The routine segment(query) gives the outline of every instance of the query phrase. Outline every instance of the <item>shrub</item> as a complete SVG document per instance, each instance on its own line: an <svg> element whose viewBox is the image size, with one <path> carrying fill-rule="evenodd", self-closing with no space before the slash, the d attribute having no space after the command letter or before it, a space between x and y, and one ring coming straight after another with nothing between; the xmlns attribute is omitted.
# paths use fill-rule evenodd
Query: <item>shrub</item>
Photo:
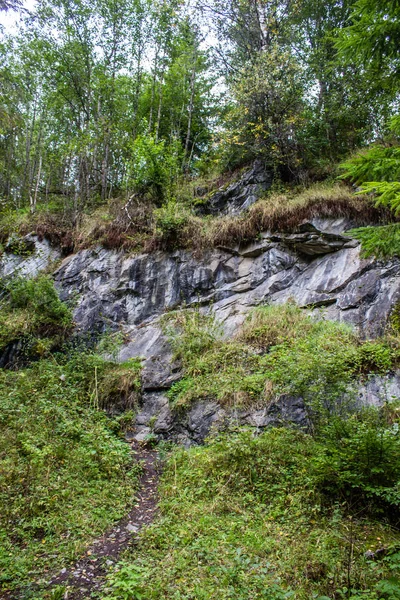
<svg viewBox="0 0 400 600"><path fill-rule="evenodd" d="M368 510L374 514L380 511L387 519L392 518L396 521L400 513L400 437L397 424L392 424L385 419L383 413L375 409L365 410L344 420L333 419L325 427L321 435L325 444L324 452L316 457L317 473L317 487L331 499L335 496L354 510L361 509Z"/></svg>
<svg viewBox="0 0 400 600"><path fill-rule="evenodd" d="M162 238L163 244L167 244L170 247L175 245L179 239L180 235L187 224L189 219L189 214L183 205L179 204L176 200L170 199L161 207L154 210L154 214L156 231L156 235Z"/></svg>
<svg viewBox="0 0 400 600"><path fill-rule="evenodd" d="M4 348L10 342L24 338L27 353L37 353L41 354L40 349L45 350L44 340L52 341L56 346L63 340L72 327L72 314L68 307L59 299L53 283L50 277L42 275L34 279L15 278L8 282L3 282L3 296L0 300L0 349ZM42 342L38 347L38 341Z"/></svg>
<svg viewBox="0 0 400 600"><path fill-rule="evenodd" d="M137 137L133 143L132 150L132 157L130 165L130 175L128 175L128 184L132 183L139 193L144 193L148 192L156 201L161 202L170 196L172 188L180 169L181 162L177 143L173 143L166 145L165 140L158 141L154 136L147 133Z"/></svg>

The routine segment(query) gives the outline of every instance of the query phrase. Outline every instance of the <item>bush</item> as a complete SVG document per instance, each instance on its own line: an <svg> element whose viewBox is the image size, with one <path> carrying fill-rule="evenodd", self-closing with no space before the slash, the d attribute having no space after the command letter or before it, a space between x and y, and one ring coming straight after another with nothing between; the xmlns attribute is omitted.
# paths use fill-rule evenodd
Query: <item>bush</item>
<svg viewBox="0 0 400 600"><path fill-rule="evenodd" d="M316 457L317 475L316 487L324 493L330 501L334 497L350 506L353 511L364 510L376 516L379 512L389 519L397 520L400 514L400 438L397 421L393 424L384 417L384 413L375 409L366 410L344 420L332 419L321 432L320 438L323 439L324 451Z"/></svg>
<svg viewBox="0 0 400 600"><path fill-rule="evenodd" d="M163 243L168 245L171 248L178 242L179 236L188 222L189 218L189 214L183 205L179 204L176 200L172 199L166 202L162 207L154 210L154 214L156 230L156 235L163 239Z"/></svg>
<svg viewBox="0 0 400 600"><path fill-rule="evenodd" d="M24 338L26 352L40 355L53 345L59 345L71 329L72 325L72 314L68 307L60 301L51 278L45 275L41 275L35 279L29 279L15 278L8 282L3 283L3 296L0 302L0 351L11 342Z"/></svg>
<svg viewBox="0 0 400 600"><path fill-rule="evenodd" d="M132 148L132 157L130 165L130 175L128 175L128 185L133 183L134 186L139 193L149 193L154 199L160 203L170 195L180 169L181 162L178 149L179 145L175 143L166 146L165 140L158 141L155 137L149 134L144 134L137 137L134 142Z"/></svg>

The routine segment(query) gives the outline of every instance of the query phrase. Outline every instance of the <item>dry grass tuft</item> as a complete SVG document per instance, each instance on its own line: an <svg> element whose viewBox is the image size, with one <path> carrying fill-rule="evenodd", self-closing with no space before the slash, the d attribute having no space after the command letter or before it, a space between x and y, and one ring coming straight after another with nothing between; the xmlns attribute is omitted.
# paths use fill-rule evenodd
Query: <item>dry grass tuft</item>
<svg viewBox="0 0 400 600"><path fill-rule="evenodd" d="M366 224L387 222L392 218L388 210L375 208L367 196L354 196L352 189L342 184L331 185L317 184L298 194L274 194L256 203L243 215L235 217L209 217L203 218L191 215L184 226L175 232L174 238L157 235L153 236L147 249L152 250L157 249L166 250L172 247L187 248L199 253L214 247L226 247L255 240L262 231L281 232L293 231L303 222L318 217L340 218L345 216L357 226Z"/></svg>
<svg viewBox="0 0 400 600"><path fill-rule="evenodd" d="M262 231L281 232L288 232L293 231L303 222L317 217L324 218L347 218L356 224L366 224L377 223L388 220L390 216L387 211L375 208L366 196L359 196L355 197L350 189L342 185L328 186L319 184L295 196L281 195L274 195L253 205L245 216L221 219L216 223L213 239L213 246L223 246L229 244L253 241Z"/></svg>
<svg viewBox="0 0 400 600"><path fill-rule="evenodd" d="M245 214L235 217L201 217L194 214L184 202L173 202L170 208L157 209L149 200L133 197L128 201L121 199L114 200L111 205L103 206L82 217L78 225L74 224L71 217L62 213L39 213L24 226L22 233L35 230L40 237L45 237L53 244L59 246L64 254L98 245L114 250L123 250L131 252L153 252L159 250L191 249L197 256L212 248L225 247L254 241L262 231L281 232L293 231L303 222L317 217L348 218L355 227L394 221L388 210L375 207L367 196L354 196L353 190L342 183L333 185L317 184L299 193L272 194L254 204ZM160 226L159 210L165 211Z"/></svg>

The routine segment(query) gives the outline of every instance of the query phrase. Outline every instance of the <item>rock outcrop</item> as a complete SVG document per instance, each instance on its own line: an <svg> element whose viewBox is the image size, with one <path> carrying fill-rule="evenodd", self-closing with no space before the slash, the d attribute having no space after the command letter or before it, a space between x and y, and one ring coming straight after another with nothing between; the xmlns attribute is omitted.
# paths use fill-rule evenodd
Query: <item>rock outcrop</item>
<svg viewBox="0 0 400 600"><path fill-rule="evenodd" d="M342 321L356 326L366 338L382 334L392 309L400 299L400 261L396 259L385 262L361 258L359 244L343 233L349 225L344 219L332 220L317 219L302 225L291 234L265 233L255 243L210 251L201 258L196 258L188 251L131 256L103 249L85 250L65 259L54 275L62 299L76 298L75 320L80 331L103 331L122 327L129 340L120 353L121 361L134 356L143 357L143 405L137 417L137 434L139 439L151 432L162 438L171 438L188 443L202 441L213 426L223 427L230 422L261 428L284 421L304 425L307 421L306 409L300 398L278 398L263 410L228 412L213 402L198 402L184 415L173 415L164 392L180 377L179 366L173 364L171 350L161 331L159 320L164 311L196 305L213 312L221 323L227 336L234 334L251 308L265 302L283 303L291 299L304 308L320 312L321 317ZM365 388L364 397L371 402L371 388Z"/></svg>
<svg viewBox="0 0 400 600"><path fill-rule="evenodd" d="M31 234L21 239L19 245L23 246L23 251L17 254L12 251L15 245L9 242L4 253L0 258L0 278L17 276L26 277L34 277L44 270L49 268L52 264L60 258L61 253L58 249L51 247L48 241L44 239L40 240L36 235Z"/></svg>
<svg viewBox="0 0 400 600"><path fill-rule="evenodd" d="M188 251L162 252L133 256L101 248L81 251L64 259L54 276L62 300L73 300L75 321L78 333L123 329L127 342L120 351L120 361L137 356L143 358L142 397L143 403L137 416L136 433L138 440L151 433L161 438L171 438L184 443L201 442L213 427L223 428L229 424L248 425L259 429L284 421L303 426L307 425L307 412L301 398L279 397L261 410L225 410L214 402L197 402L184 414L174 414L165 395L170 386L181 377L179 366L173 362L172 351L160 328L160 318L165 311L197 305L204 311L213 311L222 324L226 337L234 334L251 308L265 302L282 303L291 299L302 307L319 312L322 318L334 319L355 325L364 337L373 337L382 333L392 310L400 299L400 260L396 258L386 262L362 258L359 243L344 233L350 224L343 219L315 219L300 225L292 234L264 232L257 241L249 244L211 250L198 259ZM35 275L60 255L46 243L33 238L36 250L27 257L4 255L0 265L0 277L16 273ZM384 395L400 395L400 380L397 376L389 380L375 378L359 388L360 402L375 404L385 400Z"/></svg>
<svg viewBox="0 0 400 600"><path fill-rule="evenodd" d="M273 180L273 173L267 169L261 160L256 160L251 167L244 172L240 178L232 183L227 187L219 190L209 198L207 202L199 207L199 214L215 214L236 215L247 209L259 199L261 195L271 187Z"/></svg>

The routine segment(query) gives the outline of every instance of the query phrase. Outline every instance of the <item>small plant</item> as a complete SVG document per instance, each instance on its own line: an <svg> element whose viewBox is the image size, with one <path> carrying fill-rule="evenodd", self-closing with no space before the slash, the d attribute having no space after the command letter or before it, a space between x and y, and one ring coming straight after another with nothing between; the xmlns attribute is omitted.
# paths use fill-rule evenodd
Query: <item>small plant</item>
<svg viewBox="0 0 400 600"><path fill-rule="evenodd" d="M155 219L156 233L161 236L170 244L177 238L187 223L189 218L187 209L175 200L170 198L161 208L155 209L154 214Z"/></svg>
<svg viewBox="0 0 400 600"><path fill-rule="evenodd" d="M109 594L103 600L145 600L146 597L143 593L143 587L145 570L143 567L127 562L121 562L115 571L111 572L107 577L106 590L110 590Z"/></svg>

